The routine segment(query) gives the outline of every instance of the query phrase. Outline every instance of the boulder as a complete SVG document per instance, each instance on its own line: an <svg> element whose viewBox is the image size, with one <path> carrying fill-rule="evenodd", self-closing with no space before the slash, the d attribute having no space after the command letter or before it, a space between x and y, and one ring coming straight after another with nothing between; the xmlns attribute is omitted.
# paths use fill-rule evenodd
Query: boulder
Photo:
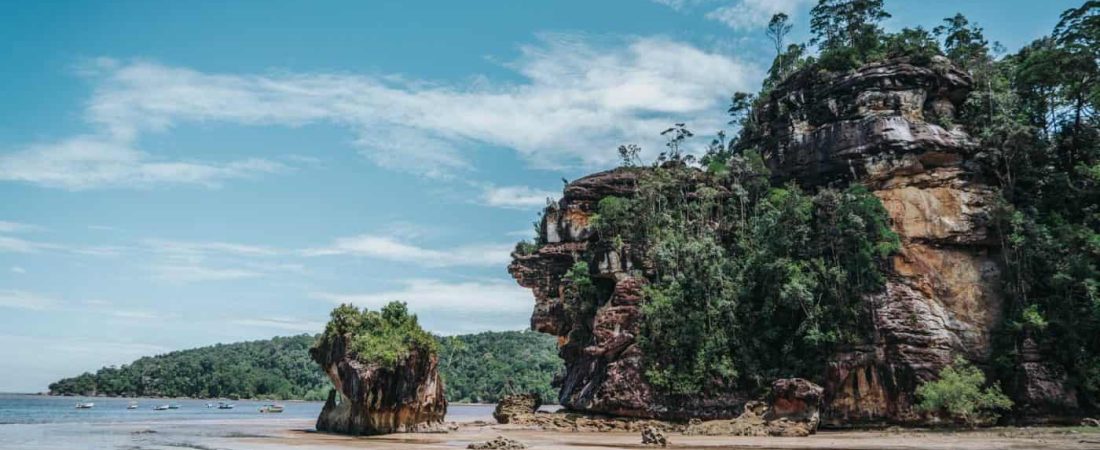
<svg viewBox="0 0 1100 450"><path fill-rule="evenodd" d="M481 450L516 450L527 449L526 445L518 441L503 436L499 436L489 441L477 443L472 443L467 446L468 449Z"/></svg>
<svg viewBox="0 0 1100 450"><path fill-rule="evenodd" d="M493 412L493 416L496 421L501 424L507 424L515 417L522 415L530 415L535 413L542 404L540 396L536 393L528 393L505 396L499 400Z"/></svg>
<svg viewBox="0 0 1100 450"><path fill-rule="evenodd" d="M658 429L652 426L648 426L643 429L641 434L642 440L642 444L645 445L667 447L668 445L668 441L665 435Z"/></svg>

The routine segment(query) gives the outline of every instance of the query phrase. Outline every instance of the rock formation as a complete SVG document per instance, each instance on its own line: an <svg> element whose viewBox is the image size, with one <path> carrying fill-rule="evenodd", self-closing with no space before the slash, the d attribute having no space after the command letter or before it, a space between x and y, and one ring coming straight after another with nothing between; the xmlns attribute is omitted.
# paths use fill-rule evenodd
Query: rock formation
<svg viewBox="0 0 1100 450"><path fill-rule="evenodd" d="M833 74L812 70L798 72L770 91L754 111L755 133L745 138L761 151L776 181L796 180L806 188L855 182L865 184L882 202L903 246L890 265L885 290L867 299L873 307L874 337L867 346L847 349L833 356L824 379L822 424L836 426L885 423L916 423L925 419L914 410L914 389L961 355L981 365L990 361L993 329L1001 321L1000 272L997 260L998 240L988 224L998 193L982 181L970 161L980 149L975 140L951 121L971 90L971 77L940 57L919 66L903 59L872 64L850 73ZM630 197L638 172L629 168L586 176L567 185L560 201L546 208L540 227L544 245L531 255L516 254L509 270L520 285L532 289L536 302L531 321L533 329L558 336L566 371L560 381L560 403L570 409L637 417L714 419L735 417L749 399L735 392L703 398L665 398L644 381L637 338L643 279L630 277L632 267L646 262L631 258L629 242L617 249L598 240L589 222L597 201L606 196ZM1034 354L1034 360L1023 360L1019 388L1029 393L1019 400L1047 410L1075 406L1074 393L1064 387L1058 371ZM593 281L606 298L590 317L577 317L568 303L569 281L562 278L579 253L597 255ZM589 320L592 336L577 331Z"/></svg>
<svg viewBox="0 0 1100 450"><path fill-rule="evenodd" d="M311 357L323 368L335 387L330 393L316 424L317 431L359 435L368 435L425 430L442 423L447 407L443 383L439 376L437 355L416 349L395 368L389 369L378 364L361 362L348 349L348 336L337 336L324 346L311 349Z"/></svg>
<svg viewBox="0 0 1100 450"><path fill-rule="evenodd" d="M815 433L820 422L819 411L821 407L823 388L803 379L781 379L774 382L766 402L758 401L747 402L741 415L731 420L694 421L685 429L684 434L709 435L764 436L802 437Z"/></svg>
<svg viewBox="0 0 1100 450"><path fill-rule="evenodd" d="M913 410L915 386L932 379L959 354L980 364L990 360L992 330L1002 320L996 238L987 225L998 194L981 180L969 161L980 148L961 127L950 125L971 88L971 78L942 58L934 58L929 65L915 65L901 59L869 65L849 75L827 76L802 71L772 91L754 117L761 125L765 161L778 180L796 179L804 186L859 182L869 187L882 201L902 242L901 252L894 257L885 291L871 298L876 335L872 344L836 355L826 377L825 421L831 425L886 422L905 423L922 420ZM1020 383L1045 386L1041 401L1067 405L1077 402L1051 378L1046 363L1033 362L1043 368L1029 371L1033 378Z"/></svg>
<svg viewBox="0 0 1100 450"><path fill-rule="evenodd" d="M498 401L494 409L493 416L496 421L501 424L506 424L510 422L512 418L517 416L534 414L542 404L540 396L536 393L529 393L525 394L521 394L505 396Z"/></svg>

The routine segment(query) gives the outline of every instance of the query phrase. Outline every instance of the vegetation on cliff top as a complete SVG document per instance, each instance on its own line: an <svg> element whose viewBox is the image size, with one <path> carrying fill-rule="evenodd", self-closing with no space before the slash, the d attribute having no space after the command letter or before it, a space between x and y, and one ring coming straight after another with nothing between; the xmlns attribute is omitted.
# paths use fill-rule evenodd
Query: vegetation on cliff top
<svg viewBox="0 0 1100 450"><path fill-rule="evenodd" d="M332 384L317 365L310 361L308 350L317 338L308 334L290 337L278 337L268 340L219 345L180 351L144 358L120 367L106 367L95 372L61 380L50 385L50 393L60 395L153 396L211 398L257 398L323 400ZM549 402L556 398L550 384L561 365L553 337L528 331L505 331L443 337L438 337L441 376L445 379L447 400L457 402L493 402L503 395L514 392L538 392Z"/></svg>
<svg viewBox="0 0 1100 450"><path fill-rule="evenodd" d="M391 369L399 365L411 356L424 353L437 353L438 345L433 336L421 328L415 314L409 314L406 303L394 301L387 304L378 311L358 308L350 304L342 304L333 310L323 333L314 345L314 349L323 355L340 339L346 339L347 350L361 362L377 364L384 368Z"/></svg>

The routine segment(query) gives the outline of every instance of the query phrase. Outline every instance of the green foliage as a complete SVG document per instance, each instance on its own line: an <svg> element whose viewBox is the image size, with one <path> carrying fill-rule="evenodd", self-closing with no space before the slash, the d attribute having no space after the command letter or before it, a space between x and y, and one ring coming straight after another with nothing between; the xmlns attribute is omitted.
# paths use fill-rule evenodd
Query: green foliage
<svg viewBox="0 0 1100 450"><path fill-rule="evenodd" d="M308 350L315 341L314 336L301 335L292 337L278 337L268 340L211 346L140 359L129 365L103 368L95 372L61 380L50 385L51 393L61 395L154 396L208 398L241 398L325 400L331 384L318 365L311 361ZM502 395L515 392L538 392L546 402L556 398L550 383L561 366L553 336L526 331L484 332L483 333L436 338L441 374L445 381L448 400L458 402L494 402ZM341 317L347 319L361 315L354 307L342 307Z"/></svg>
<svg viewBox="0 0 1100 450"><path fill-rule="evenodd" d="M57 381L49 386L51 393L61 395L157 396L171 397L295 399L323 400L330 383L319 367L310 360L308 350L315 338L306 334L290 337L279 337L268 340L216 345L141 358L128 365L106 367L95 372Z"/></svg>
<svg viewBox="0 0 1100 450"><path fill-rule="evenodd" d="M811 10L811 31L815 37L810 42L819 46L820 52L819 65L827 70L838 71L850 70L882 56L883 32L878 23L892 16L884 10L883 0L819 0L818 4Z"/></svg>
<svg viewBox="0 0 1100 450"><path fill-rule="evenodd" d="M437 344L430 334L425 331L419 326L416 316L409 313L405 302L394 302L387 303L380 311L360 310L352 305L343 304L335 308L331 313L331 319L324 332L318 339L315 347L322 349L330 347L336 339L344 338L348 340L348 348L361 362L378 364L385 368L394 368L413 354L426 352L433 353L437 350Z"/></svg>
<svg viewBox="0 0 1100 450"><path fill-rule="evenodd" d="M749 151L739 155L716 149L703 157L704 171L682 164L661 164L639 173L637 194L630 198L607 197L598 204L596 226L601 240L625 239L643 250L654 272L644 290L643 319L638 340L646 355L645 375L653 385L671 394L692 394L740 388L757 389L778 376L820 377L826 355L838 346L864 342L868 335L868 310L862 296L880 289L884 283L879 266L898 246L898 239L889 229L885 211L876 197L859 185L840 192L826 188L811 197L794 185L772 189L758 154ZM590 284L587 265L579 261L565 277L581 292Z"/></svg>
<svg viewBox="0 0 1100 450"><path fill-rule="evenodd" d="M514 253L521 255L529 255L534 253L538 250L538 245L525 239L516 243L514 249Z"/></svg>
<svg viewBox="0 0 1100 450"><path fill-rule="evenodd" d="M551 385L554 375L561 370L561 361L557 355L557 346L554 336L528 331L508 331L504 332L488 332L439 338L441 376L445 382L448 400L454 402L494 402L504 395L527 392L537 392L545 402L552 402L558 397Z"/></svg>
<svg viewBox="0 0 1100 450"><path fill-rule="evenodd" d="M885 53L887 58L900 57L908 57L913 64L925 65L929 64L933 56L942 56L943 54L938 41L926 30L919 26L915 28L904 28L897 33L886 36L884 42Z"/></svg>
<svg viewBox="0 0 1100 450"><path fill-rule="evenodd" d="M965 425L972 426L992 421L998 417L996 411L1012 408L1013 402L1001 392L999 385L983 388L986 383L985 375L962 358L957 358L953 364L941 370L938 380L924 383L916 389L916 394L919 399L918 408L925 411L942 414Z"/></svg>

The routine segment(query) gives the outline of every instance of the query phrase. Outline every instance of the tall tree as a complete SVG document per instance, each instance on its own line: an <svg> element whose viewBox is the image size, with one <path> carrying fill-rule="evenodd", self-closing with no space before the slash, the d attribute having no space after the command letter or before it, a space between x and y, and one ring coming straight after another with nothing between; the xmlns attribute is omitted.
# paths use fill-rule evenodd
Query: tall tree
<svg viewBox="0 0 1100 450"><path fill-rule="evenodd" d="M860 61L866 61L869 54L879 46L883 32L878 23L892 16L884 10L883 0L819 0L818 4L811 10L811 30L814 35L811 44L819 45L822 52L851 49L860 57Z"/></svg>
<svg viewBox="0 0 1100 450"><path fill-rule="evenodd" d="M933 33L944 40L944 48L947 57L957 64L969 69L988 60L989 56L989 47L983 33L983 29L975 24L971 24L964 15L958 12L955 16L943 19L944 24L934 28Z"/></svg>
<svg viewBox="0 0 1100 450"><path fill-rule="evenodd" d="M792 26L789 22L789 16L783 12L773 15L769 22L766 30L766 34L773 42L777 56L782 55L784 39L791 30Z"/></svg>

